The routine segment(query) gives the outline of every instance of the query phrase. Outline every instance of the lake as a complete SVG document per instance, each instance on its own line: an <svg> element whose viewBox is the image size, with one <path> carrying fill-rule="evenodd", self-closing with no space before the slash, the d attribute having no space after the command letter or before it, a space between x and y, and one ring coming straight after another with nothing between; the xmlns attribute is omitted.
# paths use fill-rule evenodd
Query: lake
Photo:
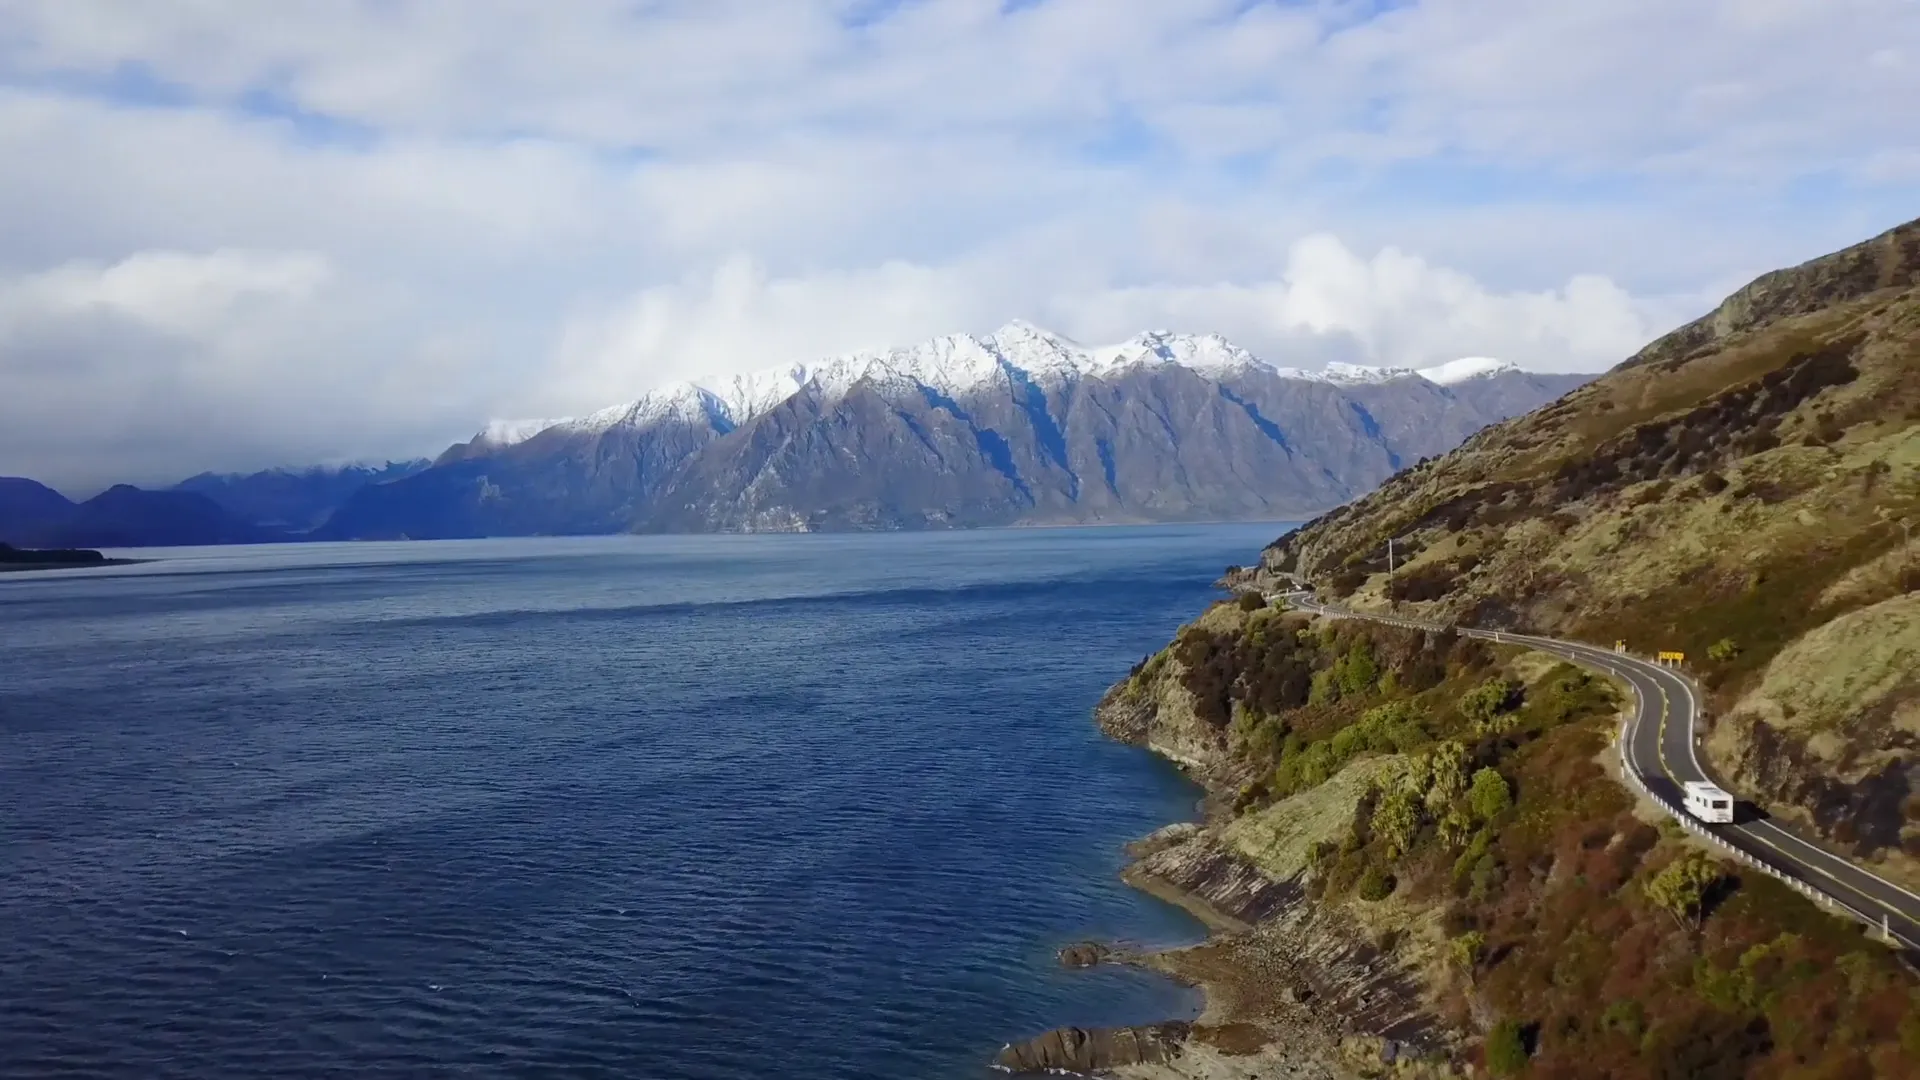
<svg viewBox="0 0 1920 1080"><path fill-rule="evenodd" d="M1117 881L1123 843L1193 812L1199 792L1158 758L1102 739L1089 714L1101 691L1205 605L1224 565L1250 562L1286 525L1265 524L907 534L632 537L130 551L159 561L101 570L7 575L0 587L0 1075L153 1078L480 1076L690 1078L976 1078L1002 1042L1062 1024L1125 1024L1196 1015L1194 993L1129 969L1060 970L1053 950L1084 937L1163 945L1199 939L1195 922Z"/></svg>

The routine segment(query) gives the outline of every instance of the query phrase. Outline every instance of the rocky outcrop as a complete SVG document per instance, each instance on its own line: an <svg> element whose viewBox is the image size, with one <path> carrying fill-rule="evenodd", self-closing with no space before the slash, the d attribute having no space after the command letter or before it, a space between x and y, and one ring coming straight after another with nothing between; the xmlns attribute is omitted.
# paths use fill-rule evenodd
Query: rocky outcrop
<svg viewBox="0 0 1920 1080"><path fill-rule="evenodd" d="M1194 778L1210 788L1226 788L1229 763L1225 734L1201 720L1195 710L1192 696L1184 684L1181 663L1170 648L1144 661L1130 676L1111 688L1094 709L1095 724L1114 740L1146 748L1179 765ZM1201 626L1238 618L1245 614L1219 606L1202 616Z"/></svg>
<svg viewBox="0 0 1920 1080"><path fill-rule="evenodd" d="M1005 1048L994 1058L996 1067L1015 1073L1065 1072L1089 1074L1127 1065L1167 1063L1178 1058L1192 1030L1188 1023L1174 1022L1159 1024L1105 1029L1061 1028Z"/></svg>
<svg viewBox="0 0 1920 1080"><path fill-rule="evenodd" d="M1135 862L1126 872L1129 879L1150 878L1238 924L1255 925L1300 899L1302 891L1297 882L1279 882L1268 877L1246 859L1218 844L1212 837L1204 834L1163 849Z"/></svg>
<svg viewBox="0 0 1920 1080"><path fill-rule="evenodd" d="M1057 954L1057 958L1063 967L1072 968L1082 968L1091 967L1101 963L1108 959L1111 953L1107 947L1097 942L1082 942L1063 947Z"/></svg>
<svg viewBox="0 0 1920 1080"><path fill-rule="evenodd" d="M1188 841L1201 834L1203 827L1199 822L1178 822L1163 827L1146 836L1129 843L1124 851L1131 860L1141 860L1173 846Z"/></svg>
<svg viewBox="0 0 1920 1080"><path fill-rule="evenodd" d="M1758 330L1795 316L1821 311L1884 290L1920 287L1920 220L1900 225L1864 243L1792 267L1767 273L1734 293L1712 312L1658 340L1621 366L1670 364L1713 346L1736 334Z"/></svg>

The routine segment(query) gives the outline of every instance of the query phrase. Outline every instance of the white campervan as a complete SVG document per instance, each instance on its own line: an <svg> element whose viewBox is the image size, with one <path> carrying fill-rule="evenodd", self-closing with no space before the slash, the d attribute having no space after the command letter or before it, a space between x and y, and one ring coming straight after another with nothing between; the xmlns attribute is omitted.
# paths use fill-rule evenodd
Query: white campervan
<svg viewBox="0 0 1920 1080"><path fill-rule="evenodd" d="M1685 809L1692 815L1701 820L1712 823L1732 823L1734 819L1734 798L1728 793L1710 782L1690 781L1684 784L1685 794Z"/></svg>

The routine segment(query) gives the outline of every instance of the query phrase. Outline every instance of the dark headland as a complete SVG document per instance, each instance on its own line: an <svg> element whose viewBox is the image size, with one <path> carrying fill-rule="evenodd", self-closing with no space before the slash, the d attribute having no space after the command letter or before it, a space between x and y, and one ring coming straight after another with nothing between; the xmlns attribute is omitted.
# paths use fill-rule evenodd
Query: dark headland
<svg viewBox="0 0 1920 1080"><path fill-rule="evenodd" d="M0 541L0 572L81 568L131 564L147 560L108 558L99 550L79 549L20 549Z"/></svg>

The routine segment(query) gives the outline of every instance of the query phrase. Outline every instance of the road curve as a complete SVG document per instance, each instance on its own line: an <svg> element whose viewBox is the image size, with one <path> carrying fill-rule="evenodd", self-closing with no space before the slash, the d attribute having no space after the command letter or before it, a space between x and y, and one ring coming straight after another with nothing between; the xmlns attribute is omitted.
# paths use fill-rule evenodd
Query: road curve
<svg viewBox="0 0 1920 1080"><path fill-rule="evenodd" d="M1907 949L1920 951L1920 896L1748 810L1736 824L1705 824L1682 811L1684 782L1713 779L1702 766L1696 750L1696 726L1700 716L1697 692L1689 680L1675 671L1634 656L1581 643L1455 625L1457 633L1500 643L1522 644L1616 676L1634 688L1636 710L1623 729L1620 748L1625 764L1649 794L1688 828L1817 900L1885 931ZM1447 626L1389 615L1336 608L1317 602L1307 590L1275 594L1296 609L1330 617L1363 619L1420 630L1443 630Z"/></svg>

